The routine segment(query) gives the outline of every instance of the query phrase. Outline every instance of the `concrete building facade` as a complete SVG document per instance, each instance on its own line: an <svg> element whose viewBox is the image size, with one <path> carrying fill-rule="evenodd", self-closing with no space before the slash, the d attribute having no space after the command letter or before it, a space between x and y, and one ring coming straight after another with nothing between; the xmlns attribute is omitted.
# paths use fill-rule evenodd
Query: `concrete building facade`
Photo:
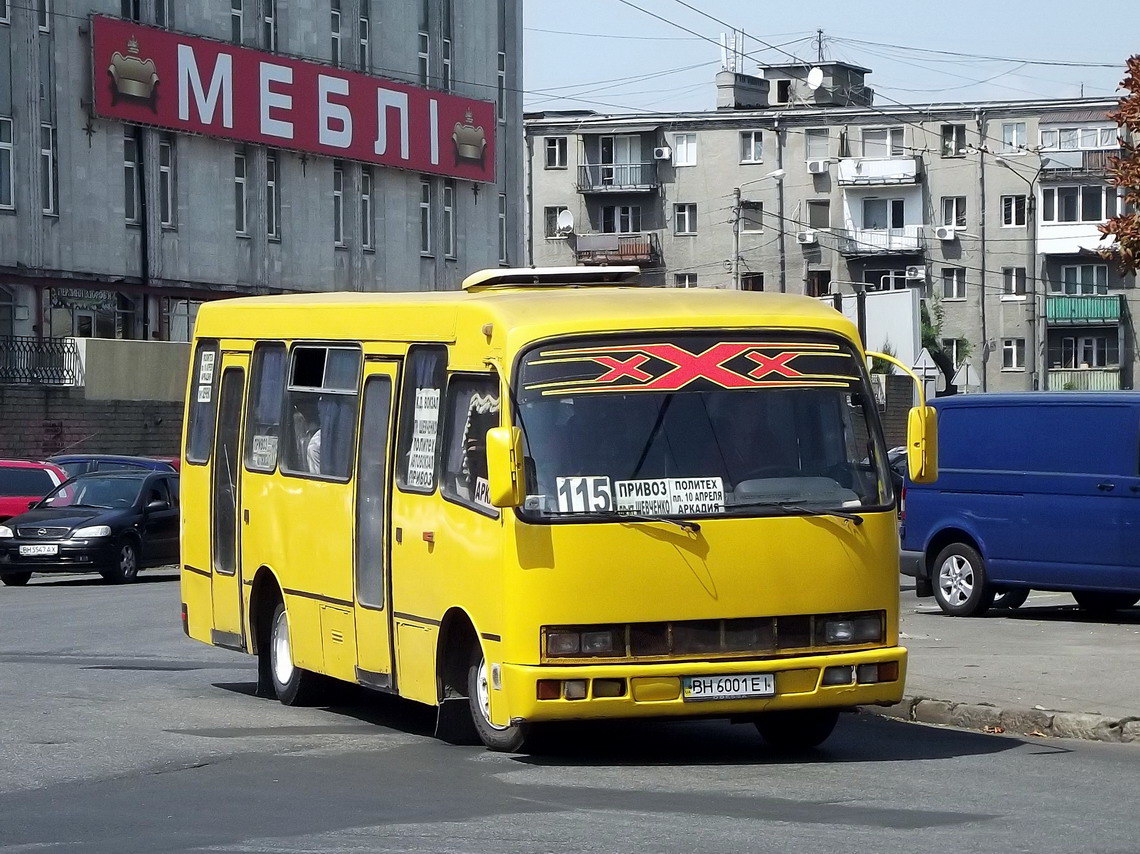
<svg viewBox="0 0 1140 854"><path fill-rule="evenodd" d="M1116 125L1105 116L1116 102L1098 99L876 106L864 79L869 70L843 62L822 63L818 79L807 65L770 66L756 76L724 71L717 75L717 110L691 113L604 115L584 111L529 114L526 118L529 259L536 265L636 262L656 284L782 291L825 297L838 293L919 288L945 353L955 365L969 359L985 390L1132 388L1139 364L1133 319L1140 305L1133 276L1123 276L1095 252L1102 242L1097 227L1122 205L1107 176L1108 158L1120 149Z"/></svg>

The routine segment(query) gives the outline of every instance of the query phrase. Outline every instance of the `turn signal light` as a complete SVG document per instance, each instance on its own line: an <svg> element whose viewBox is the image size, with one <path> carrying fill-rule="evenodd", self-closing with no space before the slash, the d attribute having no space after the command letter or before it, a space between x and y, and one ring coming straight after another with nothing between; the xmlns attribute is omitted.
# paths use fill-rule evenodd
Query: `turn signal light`
<svg viewBox="0 0 1140 854"><path fill-rule="evenodd" d="M555 700L561 697L561 680L541 679L537 681L536 691L538 700Z"/></svg>
<svg viewBox="0 0 1140 854"><path fill-rule="evenodd" d="M188 618L188 607L186 603L181 603L181 618L182 628L186 636L189 637Z"/></svg>
<svg viewBox="0 0 1140 854"><path fill-rule="evenodd" d="M829 666L824 671L822 679L822 685L829 686L848 685L855 681L854 679L855 675L853 666L843 665L841 666Z"/></svg>
<svg viewBox="0 0 1140 854"><path fill-rule="evenodd" d="M868 684L897 681L899 671L898 662L886 662L877 664L862 664L857 667L857 681L861 684Z"/></svg>

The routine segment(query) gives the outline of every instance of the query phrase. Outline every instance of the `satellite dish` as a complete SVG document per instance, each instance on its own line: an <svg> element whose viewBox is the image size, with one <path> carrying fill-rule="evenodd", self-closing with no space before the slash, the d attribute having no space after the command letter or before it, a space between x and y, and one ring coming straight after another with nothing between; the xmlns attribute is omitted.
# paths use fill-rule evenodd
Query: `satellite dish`
<svg viewBox="0 0 1140 854"><path fill-rule="evenodd" d="M556 229L558 233L563 235L572 233L574 228L574 215L568 210L563 210L557 215L556 224Z"/></svg>
<svg viewBox="0 0 1140 854"><path fill-rule="evenodd" d="M824 76L823 70L819 67L812 67L809 72L806 80L808 88L812 91L817 90L822 84Z"/></svg>

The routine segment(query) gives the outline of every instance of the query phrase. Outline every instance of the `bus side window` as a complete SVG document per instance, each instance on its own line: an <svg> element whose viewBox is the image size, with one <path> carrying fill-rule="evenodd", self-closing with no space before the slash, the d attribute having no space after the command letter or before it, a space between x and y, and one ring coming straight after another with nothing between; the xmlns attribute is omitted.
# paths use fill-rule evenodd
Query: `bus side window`
<svg viewBox="0 0 1140 854"><path fill-rule="evenodd" d="M216 393L218 369L218 343L214 341L201 341L198 346L192 367L187 434L185 454L188 462L201 464L208 461L212 450L216 412Z"/></svg>
<svg viewBox="0 0 1140 854"><path fill-rule="evenodd" d="M288 474L347 481L351 470L357 408L361 353L358 349L305 345L293 347L284 407L281 456L281 470Z"/></svg>
<svg viewBox="0 0 1140 854"><path fill-rule="evenodd" d="M410 348L405 364L399 414L399 430L396 460L397 485L402 491L429 494L435 491L440 428L440 415L447 362L446 347L417 345Z"/></svg>
<svg viewBox="0 0 1140 854"><path fill-rule="evenodd" d="M498 515L489 501L486 452L486 432L500 424L500 400L498 379L492 375L455 375L448 385L446 443L444 469L442 477L442 492L445 497L489 515Z"/></svg>
<svg viewBox="0 0 1140 854"><path fill-rule="evenodd" d="M285 381L286 351L283 343L259 343L254 347L247 411L247 431L244 454L246 468L252 471L272 472L277 465L281 432L280 428Z"/></svg>

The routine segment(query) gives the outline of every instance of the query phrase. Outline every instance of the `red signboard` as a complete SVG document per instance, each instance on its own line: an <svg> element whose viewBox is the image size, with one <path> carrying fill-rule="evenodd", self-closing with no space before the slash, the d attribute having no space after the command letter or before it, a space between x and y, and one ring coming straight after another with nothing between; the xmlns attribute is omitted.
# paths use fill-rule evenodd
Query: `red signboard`
<svg viewBox="0 0 1140 854"><path fill-rule="evenodd" d="M494 182L496 113L494 104L301 60L97 15L92 18L94 105L97 116L227 139L477 181Z"/></svg>

